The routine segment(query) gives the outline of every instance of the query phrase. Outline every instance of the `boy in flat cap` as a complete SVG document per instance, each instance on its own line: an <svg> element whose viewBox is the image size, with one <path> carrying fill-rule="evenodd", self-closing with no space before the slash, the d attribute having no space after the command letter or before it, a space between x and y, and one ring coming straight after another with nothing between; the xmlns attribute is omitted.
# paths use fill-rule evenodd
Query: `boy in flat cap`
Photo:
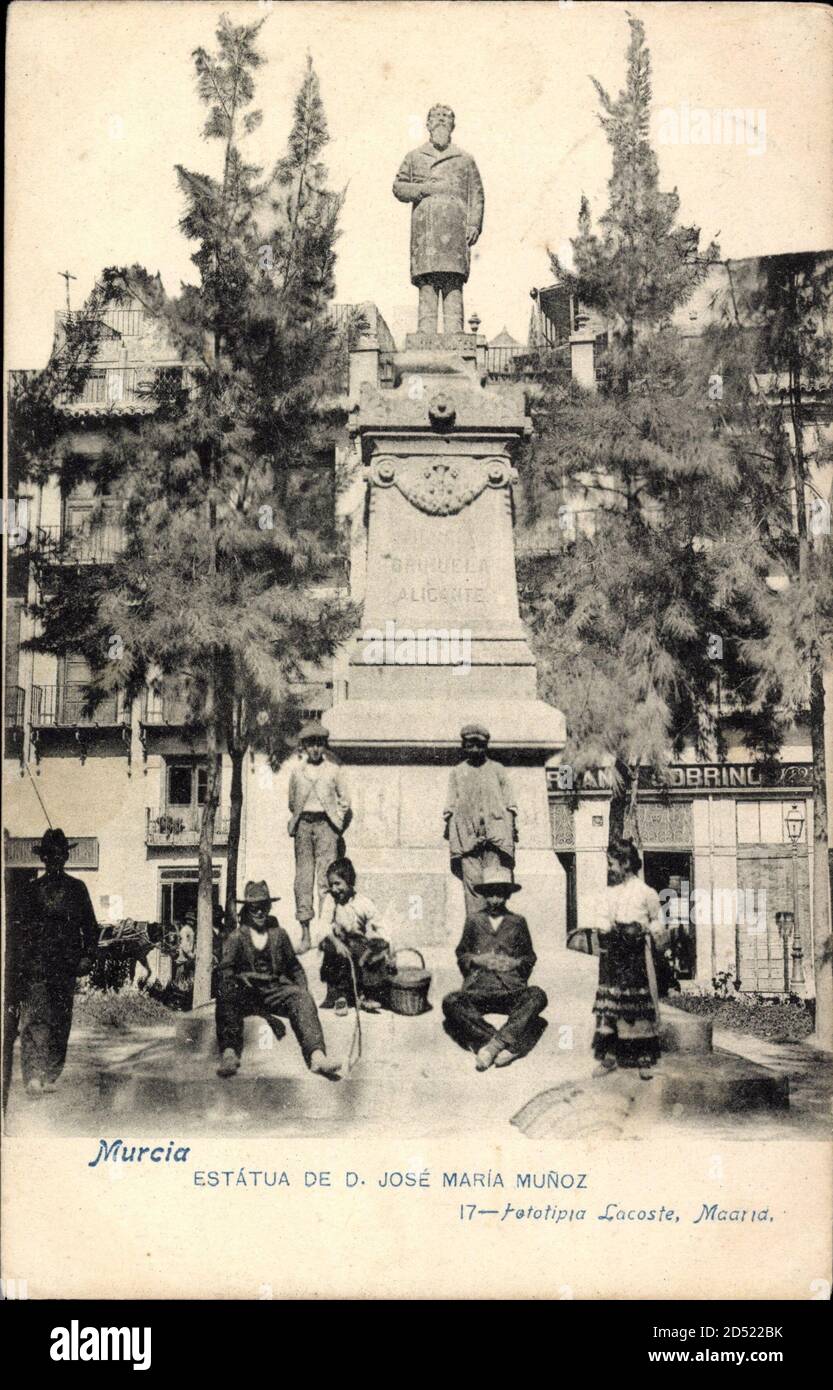
<svg viewBox="0 0 833 1390"><path fill-rule="evenodd" d="M445 825L444 834L449 843L452 872L463 881L466 915L479 911L482 905L473 889L486 878L506 877L511 881L515 858L517 807L508 775L502 765L487 756L489 730L475 723L462 727L461 737L464 760L451 770L444 813Z"/></svg>
<svg viewBox="0 0 833 1390"><path fill-rule="evenodd" d="M456 954L464 981L461 989L442 999L447 1031L458 1044L476 1051L476 1069L483 1072L493 1065L503 1067L529 1053L539 1039L547 1024L539 1017L548 1003L545 991L527 982L537 959L525 918L507 910L507 899L521 887L504 879L480 883L475 890L481 909L468 916ZM508 1015L505 1023L497 1030L484 1016L493 1013Z"/></svg>
<svg viewBox="0 0 833 1390"><path fill-rule="evenodd" d="M248 882L244 892L238 927L225 941L216 1008L216 1029L221 1058L218 1076L232 1077L239 1068L243 1049L245 1017L255 1015L266 1019L278 1041L286 1034L281 1018L288 1019L310 1070L333 1080L339 1079L338 1067L329 1063L316 1007L308 988L304 970L295 953L289 938L270 911L271 904L279 899L270 895L267 882Z"/></svg>
<svg viewBox="0 0 833 1390"><path fill-rule="evenodd" d="M294 838L296 871L295 878L296 917L301 927L301 939L297 953L302 954L311 948L310 923L315 915L315 891L317 882L319 901L326 890L326 873L331 863L344 854L342 835L348 826L351 815L350 797L341 769L327 756L328 731L319 721L307 723L300 731L301 762L291 773L289 788L289 835Z"/></svg>
<svg viewBox="0 0 833 1390"><path fill-rule="evenodd" d="M65 1064L77 978L90 972L96 952L99 930L87 886L64 871L72 846L62 829L49 829L43 836L37 851L44 864L44 874L29 885L9 941L9 994L14 1003L11 1019L7 1013L7 1031L11 1022L11 1035L6 1037L4 1092L10 1080L11 1049L19 1029L23 1080L28 1096L36 1097L53 1090Z"/></svg>

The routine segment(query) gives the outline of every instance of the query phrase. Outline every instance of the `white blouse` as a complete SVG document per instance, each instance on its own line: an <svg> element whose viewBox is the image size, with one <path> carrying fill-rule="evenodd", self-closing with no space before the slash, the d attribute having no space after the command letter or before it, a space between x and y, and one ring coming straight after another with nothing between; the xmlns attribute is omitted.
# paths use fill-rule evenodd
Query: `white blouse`
<svg viewBox="0 0 833 1390"><path fill-rule="evenodd" d="M603 919L599 924L599 931L608 931L618 922L622 923L637 922L650 931L657 940L665 934L665 927L661 919L662 911L659 895L640 878L630 876L623 883L608 887Z"/></svg>
<svg viewBox="0 0 833 1390"><path fill-rule="evenodd" d="M337 934L347 933L365 936L375 936L379 934L380 928L379 913L371 899L364 894L356 893L345 904L338 904L330 893L326 893L322 905L319 926L325 933L329 933L334 927L338 929Z"/></svg>

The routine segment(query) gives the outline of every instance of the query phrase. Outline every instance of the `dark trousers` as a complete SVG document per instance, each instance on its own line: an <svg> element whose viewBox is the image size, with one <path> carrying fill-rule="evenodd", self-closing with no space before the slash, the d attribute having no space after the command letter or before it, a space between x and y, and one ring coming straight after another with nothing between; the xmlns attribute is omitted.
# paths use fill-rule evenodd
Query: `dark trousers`
<svg viewBox="0 0 833 1390"><path fill-rule="evenodd" d="M267 1021L278 1039L285 1035L281 1018L288 1019L307 1063L315 1050L325 1051L324 1039L314 1000L306 988L269 980L265 986L253 986L233 978L222 983L216 1003L216 1023L218 1043L221 1053L230 1047L241 1057L243 1049L244 1021L247 1016L259 1016Z"/></svg>
<svg viewBox="0 0 833 1390"><path fill-rule="evenodd" d="M478 1049L493 1039L499 1040L503 1047L519 1055L527 1054L539 1040L547 1024L539 1017L548 1002L545 992L536 986L526 986L519 990L502 993L482 993L465 989L453 992L443 998L442 1006L449 1034L462 1046ZM497 1030L484 1016L488 1013L508 1014L506 1023Z"/></svg>
<svg viewBox="0 0 833 1390"><path fill-rule="evenodd" d="M21 1066L24 1084L35 1078L51 1082L58 1079L64 1067L71 1027L76 979L74 975L44 980L29 980L22 983L16 1021L12 1010L7 1016L7 1028L10 1018L20 1036ZM14 1031L6 1043L11 1048L14 1042Z"/></svg>

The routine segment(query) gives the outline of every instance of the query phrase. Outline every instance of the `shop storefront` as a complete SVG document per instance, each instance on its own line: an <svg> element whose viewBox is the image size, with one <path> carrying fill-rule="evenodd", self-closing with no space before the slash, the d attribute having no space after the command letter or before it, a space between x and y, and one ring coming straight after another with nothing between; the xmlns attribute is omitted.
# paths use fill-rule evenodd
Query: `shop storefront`
<svg viewBox="0 0 833 1390"><path fill-rule="evenodd" d="M794 992L810 997L814 991L809 848L812 844L811 764L803 762L763 766L750 763L683 763L672 765L662 787L647 775L641 778L634 813L626 818L626 830L642 848L644 879L659 892L671 933L671 948L679 978L706 986L722 975L739 984L740 991L767 994ZM563 770L550 772L550 805L553 845L567 876L567 929L593 925L605 884L610 790L605 770L586 772L572 789L565 787Z"/></svg>

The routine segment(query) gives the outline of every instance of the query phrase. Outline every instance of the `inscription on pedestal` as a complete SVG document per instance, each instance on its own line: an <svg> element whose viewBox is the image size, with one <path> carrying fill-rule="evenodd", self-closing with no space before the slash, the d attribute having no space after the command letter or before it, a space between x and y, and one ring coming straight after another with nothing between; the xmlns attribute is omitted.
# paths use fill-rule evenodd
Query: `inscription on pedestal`
<svg viewBox="0 0 833 1390"><path fill-rule="evenodd" d="M481 607L487 603L489 567L488 559L471 556L445 556L384 556L390 579L390 592L395 604L447 605L450 613L460 611L454 606L474 604Z"/></svg>

